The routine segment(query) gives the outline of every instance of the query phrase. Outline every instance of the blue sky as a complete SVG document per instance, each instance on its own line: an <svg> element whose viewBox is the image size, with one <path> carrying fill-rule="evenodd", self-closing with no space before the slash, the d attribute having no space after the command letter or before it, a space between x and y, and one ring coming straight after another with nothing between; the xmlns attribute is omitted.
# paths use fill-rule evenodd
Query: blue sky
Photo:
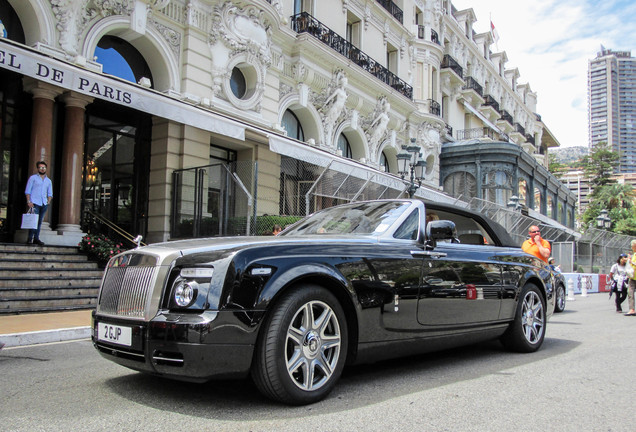
<svg viewBox="0 0 636 432"><path fill-rule="evenodd" d="M602 1L580 0L538 0L534 1L518 0L451 0L458 10L472 8L478 20L474 28L479 33L488 31L490 17L500 37L497 45L492 47L494 51L506 51L508 58L507 68L518 67L520 74L520 83L529 83L532 90L538 94L537 112L563 147L588 145L587 101L587 78L588 60L595 58L600 46L617 51L632 51L632 57L636 55L636 0L608 0Z"/></svg>

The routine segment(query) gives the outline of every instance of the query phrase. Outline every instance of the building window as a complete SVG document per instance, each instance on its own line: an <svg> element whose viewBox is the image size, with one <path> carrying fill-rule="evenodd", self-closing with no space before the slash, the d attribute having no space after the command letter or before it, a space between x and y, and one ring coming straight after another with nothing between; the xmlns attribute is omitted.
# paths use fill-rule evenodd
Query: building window
<svg viewBox="0 0 636 432"><path fill-rule="evenodd" d="M11 6L6 0L2 0L0 3L0 38L6 38L20 43L25 44L25 38L23 29L20 21L17 15Z"/></svg>
<svg viewBox="0 0 636 432"><path fill-rule="evenodd" d="M230 81L230 85L232 92L237 98L241 99L245 96L246 92L246 80L244 75L238 67L234 67L231 76Z"/></svg>
<svg viewBox="0 0 636 432"><path fill-rule="evenodd" d="M302 126L300 122L294 113L290 110L286 110L283 116L282 121L282 126L286 131L288 137L296 139L300 141L304 141L304 134Z"/></svg>
<svg viewBox="0 0 636 432"><path fill-rule="evenodd" d="M103 65L103 72L126 80L137 84L142 78L146 78L150 80L152 86L153 81L151 72L149 67L142 55L138 52L136 48L126 41L117 37L108 35L101 38L95 50L94 54L97 58L97 62Z"/></svg>
<svg viewBox="0 0 636 432"><path fill-rule="evenodd" d="M346 40L353 45L357 47L361 47L361 20L356 16L349 11L347 13L346 38Z"/></svg>
<svg viewBox="0 0 636 432"><path fill-rule="evenodd" d="M444 191L454 197L471 198L476 196L476 179L472 174L465 172L456 172L445 178L443 187Z"/></svg>
<svg viewBox="0 0 636 432"><path fill-rule="evenodd" d="M338 139L337 150L339 151L340 155L347 158L352 159L352 152L351 147L348 140L347 139L344 134L340 134L340 135Z"/></svg>
<svg viewBox="0 0 636 432"><path fill-rule="evenodd" d="M382 152L380 156L380 162L379 160L380 169L384 171L385 172L390 172L389 170L389 166L387 157L385 153L386 152Z"/></svg>

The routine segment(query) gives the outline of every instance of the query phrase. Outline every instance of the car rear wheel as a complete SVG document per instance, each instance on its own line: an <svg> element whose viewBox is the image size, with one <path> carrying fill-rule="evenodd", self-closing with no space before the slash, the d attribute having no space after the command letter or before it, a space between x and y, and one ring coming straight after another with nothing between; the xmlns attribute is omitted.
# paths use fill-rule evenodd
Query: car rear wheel
<svg viewBox="0 0 636 432"><path fill-rule="evenodd" d="M333 294L320 286L302 286L286 294L275 304L271 314L265 322L257 344L254 363L252 367L252 376L256 385L263 394L272 399L289 404L300 405L317 402L327 396L340 376L345 362L347 347L347 329L344 311Z"/></svg>
<svg viewBox="0 0 636 432"><path fill-rule="evenodd" d="M502 342L508 349L519 352L533 352L539 349L543 342L545 336L546 320L546 310L545 301L542 293L539 288L532 284L528 284L523 289L516 310L516 314L513 322L501 338Z"/></svg>
<svg viewBox="0 0 636 432"><path fill-rule="evenodd" d="M555 307L554 312L559 313L564 311L566 303L566 298L565 287L562 285L558 285L555 294L556 298L555 299Z"/></svg>

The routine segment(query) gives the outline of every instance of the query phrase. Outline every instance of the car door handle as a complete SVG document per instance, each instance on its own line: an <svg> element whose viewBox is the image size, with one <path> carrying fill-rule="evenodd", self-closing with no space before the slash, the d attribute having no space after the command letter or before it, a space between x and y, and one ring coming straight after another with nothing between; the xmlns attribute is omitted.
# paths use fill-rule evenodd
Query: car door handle
<svg viewBox="0 0 636 432"><path fill-rule="evenodd" d="M411 255L415 257L420 256L428 257L433 258L442 258L447 256L447 253L441 252L428 251L414 250L415 251L411 251Z"/></svg>

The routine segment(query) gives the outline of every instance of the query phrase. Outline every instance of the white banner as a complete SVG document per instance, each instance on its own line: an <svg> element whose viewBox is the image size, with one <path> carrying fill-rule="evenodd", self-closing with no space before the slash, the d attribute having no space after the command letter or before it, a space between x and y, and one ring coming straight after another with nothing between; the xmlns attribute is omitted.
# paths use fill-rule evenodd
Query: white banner
<svg viewBox="0 0 636 432"><path fill-rule="evenodd" d="M150 89L146 89L118 79L110 78L46 56L38 51L17 46L6 39L0 39L0 67L66 89L89 96L122 105L144 112L180 123L245 141L245 127L238 122L172 98Z"/></svg>

